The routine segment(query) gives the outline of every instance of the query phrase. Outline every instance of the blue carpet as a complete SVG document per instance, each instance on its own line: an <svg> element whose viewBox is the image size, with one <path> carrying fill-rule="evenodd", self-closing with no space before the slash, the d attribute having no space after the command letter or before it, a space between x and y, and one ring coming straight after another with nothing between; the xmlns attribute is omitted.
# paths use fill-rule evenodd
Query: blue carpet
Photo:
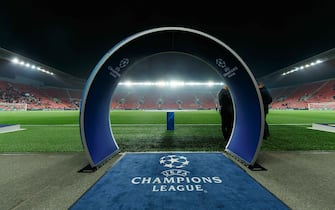
<svg viewBox="0 0 335 210"><path fill-rule="evenodd" d="M76 202L70 208L71 210L82 209L146 209L151 210L158 209L175 210L202 209L206 210L223 209L253 209L258 210L267 209L290 209L286 205L257 182L231 160L226 157L221 153L175 153L127 153L112 167Z"/></svg>

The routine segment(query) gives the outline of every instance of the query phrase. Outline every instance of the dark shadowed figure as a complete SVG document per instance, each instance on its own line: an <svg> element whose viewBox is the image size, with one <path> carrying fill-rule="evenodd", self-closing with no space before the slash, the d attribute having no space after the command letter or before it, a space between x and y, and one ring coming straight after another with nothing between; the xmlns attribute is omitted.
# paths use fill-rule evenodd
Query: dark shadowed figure
<svg viewBox="0 0 335 210"><path fill-rule="evenodd" d="M267 139L270 135L270 133L268 125L266 119L267 115L269 111L269 106L272 102L272 97L269 90L268 89L264 84L265 83L259 82L258 85L262 98L264 110L264 130L263 139Z"/></svg>
<svg viewBox="0 0 335 210"><path fill-rule="evenodd" d="M234 112L233 103L230 92L229 93L228 86L224 85L222 89L219 91L218 96L219 106L219 110L221 118L221 127L223 136L226 142L227 141L228 141L232 132L234 120Z"/></svg>

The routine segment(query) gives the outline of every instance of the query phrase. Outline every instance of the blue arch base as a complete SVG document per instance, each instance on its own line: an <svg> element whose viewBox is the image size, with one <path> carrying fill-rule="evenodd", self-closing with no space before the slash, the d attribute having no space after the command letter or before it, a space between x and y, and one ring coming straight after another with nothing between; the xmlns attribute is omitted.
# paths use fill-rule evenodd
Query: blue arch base
<svg viewBox="0 0 335 210"><path fill-rule="evenodd" d="M84 88L80 111L80 131L82 143L90 164L93 167L100 165L118 152L119 148L112 133L110 122L110 104L113 93L120 79L127 71L133 65L139 60L151 55L164 52L179 52L189 54L203 60L215 70L230 88L233 98L235 113L235 119L233 131L230 139L225 149L226 151L239 159L247 165L254 165L261 145L264 126L264 121L263 108L260 95L256 81L248 67L243 61L235 52L222 42L216 38L203 32L191 29L179 27L163 27L148 30L135 34L120 42L104 55L92 72Z"/></svg>

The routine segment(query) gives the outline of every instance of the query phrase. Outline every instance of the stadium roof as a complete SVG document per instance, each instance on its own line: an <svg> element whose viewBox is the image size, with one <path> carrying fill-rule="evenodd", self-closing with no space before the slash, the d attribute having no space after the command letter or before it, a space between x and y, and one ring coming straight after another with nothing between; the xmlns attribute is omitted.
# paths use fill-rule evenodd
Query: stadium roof
<svg viewBox="0 0 335 210"><path fill-rule="evenodd" d="M335 78L335 48L321 53L288 66L277 71L260 78L257 78L258 81L262 81L270 88L295 85L334 78ZM36 80L40 79L46 85L73 88L82 88L85 84L85 80L71 75L62 71L9 51L3 48L0 48L0 65L2 65L0 73L0 77L7 77L14 80L18 75L30 77ZM204 80L198 81L191 80L185 81L191 84L199 82L205 84L220 81L222 82L220 78L213 72L209 73L206 66L200 62L194 62L191 66L187 60L191 57L181 54L165 53L162 57L168 56L170 59L179 60L176 65L185 65L190 69L194 68L194 65L200 66L202 70L198 72L207 82L207 83ZM146 59L143 65L136 66L129 72L133 72L124 77L121 82L127 85L132 82L138 85L143 84L162 82L164 80L147 80L142 71L150 66L154 69L159 69L161 61L160 59L153 61L149 59ZM173 70L179 69L174 64L168 67ZM35 73L32 69L31 66L36 66ZM167 77L165 75L160 75L164 77L156 77L156 79ZM46 71L50 73L38 70L37 67ZM13 59L19 60L14 63ZM149 72L150 74L154 74L154 72ZM167 82L174 81L172 76L172 80Z"/></svg>
<svg viewBox="0 0 335 210"><path fill-rule="evenodd" d="M335 48L334 48L321 53L298 62L281 69L275 72L260 78L258 80L262 81L267 84L268 87L279 87L283 86L296 85L304 83L335 78Z"/></svg>
<svg viewBox="0 0 335 210"><path fill-rule="evenodd" d="M69 87L76 88L81 87L85 84L85 80L73 76L69 74L39 62L10 51L0 47L0 64L1 66L0 77L6 78L14 80L20 77L25 77L30 78L37 81L38 80L45 85L63 87Z"/></svg>
<svg viewBox="0 0 335 210"><path fill-rule="evenodd" d="M69 74L86 79L97 63L108 50L121 40L137 32L156 27L169 26L179 26L197 29L210 34L220 39L238 53L254 73L256 77L261 77L328 50L334 48L335 27L333 27L335 18L334 1L290 2L286 5L284 1L267 3L255 1L237 1L223 2L219 5L214 1L199 2L195 1L190 2L180 1L176 4L170 1L161 1L146 3L142 1L129 2L123 1L89 2L81 1L79 5L74 1L67 1L65 5L60 1L20 1L12 0L2 2L0 9L0 46L11 51L53 67Z"/></svg>

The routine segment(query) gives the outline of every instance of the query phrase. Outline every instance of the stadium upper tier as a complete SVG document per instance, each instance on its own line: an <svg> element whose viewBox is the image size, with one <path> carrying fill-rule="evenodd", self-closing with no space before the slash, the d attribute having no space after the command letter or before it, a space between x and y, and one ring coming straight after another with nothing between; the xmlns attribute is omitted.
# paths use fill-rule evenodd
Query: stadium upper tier
<svg viewBox="0 0 335 210"><path fill-rule="evenodd" d="M271 109L309 109L311 104L317 103L324 106L319 106L319 109L330 109L335 110L335 79L331 79L327 80L324 80L311 83L307 83L299 85L276 88L270 89L273 97L273 102L271 105Z"/></svg>
<svg viewBox="0 0 335 210"><path fill-rule="evenodd" d="M172 87L168 88L145 87L139 88L135 88L123 86L118 86L113 95L111 106L112 109L215 109L216 105L217 93L221 86L202 87L202 86L173 89ZM0 102L14 104L16 103L27 104L27 110L48 109L78 109L80 104L82 89L75 89L52 87L35 87L30 85L15 83L4 81L0 81Z"/></svg>
<svg viewBox="0 0 335 210"><path fill-rule="evenodd" d="M83 89L85 85L85 81L53 68L0 48L0 103L16 103L27 104L27 109L78 109L79 107ZM313 107L321 109L335 109L335 70L335 48L324 52L282 69L276 72L257 79L258 80L264 82L271 91L274 100L270 107L273 109L307 109ZM130 83L126 81L122 81L123 85L118 86L113 95L111 105L111 109L215 109L217 102L217 93L222 86L222 80L216 84L198 85L185 82L181 83L171 82L167 83L147 82ZM54 74L48 74L42 71L44 68ZM17 56L18 60L13 63L12 56ZM40 67L39 71L35 71L32 66L35 68ZM141 69L137 72L142 72L146 69ZM174 90L173 86L179 86ZM150 66L155 66L152 62Z"/></svg>
<svg viewBox="0 0 335 210"><path fill-rule="evenodd" d="M335 48L329 50L316 55L293 64L289 66L283 68L277 71L257 79L265 83L268 87L273 88L277 88L298 85L302 85L308 83L335 78Z"/></svg>
<svg viewBox="0 0 335 210"><path fill-rule="evenodd" d="M51 86L55 87L78 88L83 88L85 84L85 80L79 78L63 72L54 68L33 60L9 51L0 47L0 80L7 81L15 83L28 84L36 86Z"/></svg>
<svg viewBox="0 0 335 210"><path fill-rule="evenodd" d="M191 109L215 109L217 106L217 94L222 86L187 86L174 88L172 87L160 87L160 88L149 86L138 87L118 86L113 95L111 103L111 109ZM0 81L0 103L14 103L27 104L27 110L42 109L79 109L82 93L82 89L75 89L43 86L37 87L30 85ZM307 109L311 108L320 109L335 109L335 79L330 79L299 85L276 88L271 88L270 90L273 97L273 102L269 107L273 109ZM6 109L2 106L2 110Z"/></svg>

